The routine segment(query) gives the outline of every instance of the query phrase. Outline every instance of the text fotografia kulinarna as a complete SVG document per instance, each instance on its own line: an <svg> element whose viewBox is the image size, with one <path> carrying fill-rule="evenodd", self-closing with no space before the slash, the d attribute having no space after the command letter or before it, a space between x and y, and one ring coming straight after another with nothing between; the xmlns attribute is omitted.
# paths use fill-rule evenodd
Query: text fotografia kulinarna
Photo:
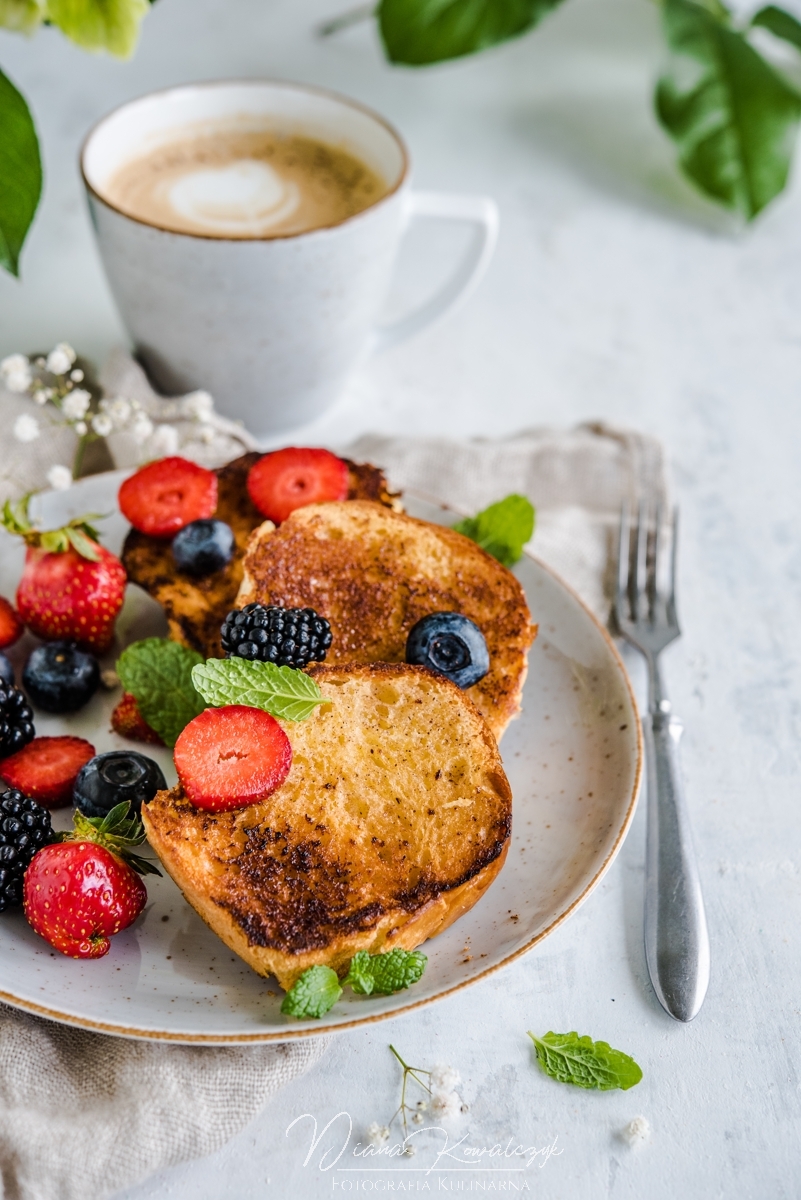
<svg viewBox="0 0 801 1200"><path fill-rule="evenodd" d="M532 1166L544 1167L551 1157L561 1155L563 1151L557 1145L557 1136L544 1146L524 1145L511 1136L506 1144L496 1143L491 1146L472 1146L466 1134L454 1141L442 1126L422 1126L401 1140L379 1146L357 1142L351 1147L353 1123L349 1113L343 1111L333 1116L319 1132L317 1119L310 1113L304 1113L294 1119L287 1128L286 1135L302 1122L312 1122L306 1126L311 1135L303 1165L311 1165L322 1172L335 1171L337 1176L348 1175L357 1177L349 1180L340 1177L342 1190L371 1190L368 1179L362 1177L372 1174L425 1175L456 1172L500 1176L518 1175ZM419 1178L415 1183L422 1185L424 1180ZM524 1181L518 1178L515 1182L521 1185Z"/></svg>

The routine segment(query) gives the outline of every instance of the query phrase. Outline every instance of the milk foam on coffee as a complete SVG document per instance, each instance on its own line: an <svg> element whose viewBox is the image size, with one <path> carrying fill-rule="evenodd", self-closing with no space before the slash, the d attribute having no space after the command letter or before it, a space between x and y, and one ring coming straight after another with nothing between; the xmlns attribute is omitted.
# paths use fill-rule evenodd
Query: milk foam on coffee
<svg viewBox="0 0 801 1200"><path fill-rule="evenodd" d="M109 202L128 215L160 228L210 237L253 239L286 235L337 224L375 203L390 190L379 175L349 151L309 136L243 128L240 122L216 122L213 127L190 127L176 131L175 138L121 167L103 189Z"/></svg>

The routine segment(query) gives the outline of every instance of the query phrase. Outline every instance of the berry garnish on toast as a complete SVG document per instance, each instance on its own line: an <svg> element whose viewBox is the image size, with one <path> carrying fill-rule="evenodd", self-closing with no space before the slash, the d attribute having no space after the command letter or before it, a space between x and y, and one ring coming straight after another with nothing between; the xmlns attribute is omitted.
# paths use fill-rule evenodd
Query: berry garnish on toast
<svg viewBox="0 0 801 1200"><path fill-rule="evenodd" d="M309 505L294 512L277 530L266 523L254 534L245 557L243 582L236 602L240 609L251 603L315 609L330 622L332 639L325 663L404 662L408 636L418 621L432 614L460 613L481 630L489 653L489 671L467 690L498 739L518 711L527 668L527 653L535 632L522 586L508 569L468 538L454 530L397 513L367 501Z"/></svg>
<svg viewBox="0 0 801 1200"><path fill-rule="evenodd" d="M347 462L324 449L304 447L288 447L265 455L253 465L248 475L247 486L250 498L265 518L279 524L298 508L308 504L347 499L349 490L349 471Z"/></svg>
<svg viewBox="0 0 801 1200"><path fill-rule="evenodd" d="M242 579L242 562L251 533L264 522L263 514L255 507L248 493L247 482L250 470L263 456L253 451L214 471L218 487L217 509L212 515L229 526L233 532L235 542L232 558L221 570L200 578L191 577L178 571L169 541L142 534L133 528L126 537L122 557L130 580L143 588L164 608L169 624L171 637L209 657L223 657L219 628L234 605ZM390 508L398 506L399 499L389 491L384 473L368 464L358 464L345 460L348 470L348 499L372 500Z"/></svg>
<svg viewBox="0 0 801 1200"><path fill-rule="evenodd" d="M511 824L511 794L495 740L465 691L422 667L376 664L338 668L320 665L309 671L326 700L305 721L280 721L292 750L292 766L283 783L266 798L228 812L209 813L194 806L180 787L158 793L141 811L151 845L187 899L224 942L262 975L274 974L286 989L309 967L321 963L341 972L359 950L386 951L398 946L410 951L451 923L475 904L500 871L508 847Z"/></svg>
<svg viewBox="0 0 801 1200"><path fill-rule="evenodd" d="M9 787L17 789L46 808L54 809L70 804L76 778L83 767L95 755L95 749L86 739L66 735L51 737L38 737L12 755L0 761L0 777Z"/></svg>
<svg viewBox="0 0 801 1200"><path fill-rule="evenodd" d="M122 513L139 532L158 538L171 538L190 523L211 517L217 507L218 489L216 473L178 455L154 461L144 466L124 481L119 490L118 500Z"/></svg>

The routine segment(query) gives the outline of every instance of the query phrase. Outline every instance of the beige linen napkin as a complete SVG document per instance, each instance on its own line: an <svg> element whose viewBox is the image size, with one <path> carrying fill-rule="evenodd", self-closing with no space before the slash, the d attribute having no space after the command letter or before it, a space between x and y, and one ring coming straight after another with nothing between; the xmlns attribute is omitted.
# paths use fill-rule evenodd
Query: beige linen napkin
<svg viewBox="0 0 801 1200"><path fill-rule="evenodd" d="M314 1063L326 1046L322 1038L269 1047L211 1049L134 1042L72 1029L0 1006L0 1172L5 1200L94 1200L180 1161L208 1154L234 1135L284 1083ZM661 445L648 437L595 424L568 431L528 430L504 440L460 442L367 435L345 449L350 457L384 466L394 487L413 488L469 514L514 490L529 496L538 508L533 551L568 581L603 620L609 612L608 578L621 502L667 502ZM102 375L108 392L135 394L157 422L181 415L180 398L161 402L129 356L119 353ZM15 473L15 493L45 484L47 471L64 447L41 442ZM244 430L216 427L231 440L227 455L215 456L206 440L202 460L218 462L252 444ZM128 442L110 440L124 466L136 451ZM0 432L0 450L13 459L16 445ZM186 439L180 452L191 453Z"/></svg>

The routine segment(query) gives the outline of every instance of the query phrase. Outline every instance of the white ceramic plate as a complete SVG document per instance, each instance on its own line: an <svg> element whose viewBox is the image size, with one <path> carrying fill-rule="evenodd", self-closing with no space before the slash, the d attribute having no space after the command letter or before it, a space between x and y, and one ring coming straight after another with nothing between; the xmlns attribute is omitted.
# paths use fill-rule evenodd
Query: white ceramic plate
<svg viewBox="0 0 801 1200"><path fill-rule="evenodd" d="M109 954L100 960L82 962L62 957L33 933L20 910L0 915L0 999L24 1009L79 1026L124 1036L213 1044L287 1040L379 1020L446 996L512 961L542 940L584 901L612 863L632 819L642 769L639 724L627 675L611 640L575 595L543 565L528 556L515 568L540 631L531 653L522 713L503 738L502 754L514 795L512 844L502 873L483 899L450 929L424 946L430 961L422 981L409 990L389 997L356 997L348 988L336 1007L320 1021L298 1021L280 1014L282 993L274 981L261 979L224 946L186 903L170 878L147 879L149 902L142 919L114 938ZM116 508L116 491L125 473L110 473L80 482L67 492L44 494L38 507L47 528L86 512L113 514L102 524L104 543L118 553L127 527ZM101 691L83 711L68 717L36 716L38 734L70 733L88 738L99 752L130 745L110 730L109 715L120 694ZM140 637L165 633L161 610L137 588L131 587L117 627L121 646ZM22 568L23 547L0 532L0 593L12 598ZM453 514L426 501L406 497L409 512L434 522L453 523ZM170 784L175 778L170 752L152 747L145 751L159 760ZM11 651L19 671L32 642L27 637ZM58 827L70 825L71 809L55 814Z"/></svg>

